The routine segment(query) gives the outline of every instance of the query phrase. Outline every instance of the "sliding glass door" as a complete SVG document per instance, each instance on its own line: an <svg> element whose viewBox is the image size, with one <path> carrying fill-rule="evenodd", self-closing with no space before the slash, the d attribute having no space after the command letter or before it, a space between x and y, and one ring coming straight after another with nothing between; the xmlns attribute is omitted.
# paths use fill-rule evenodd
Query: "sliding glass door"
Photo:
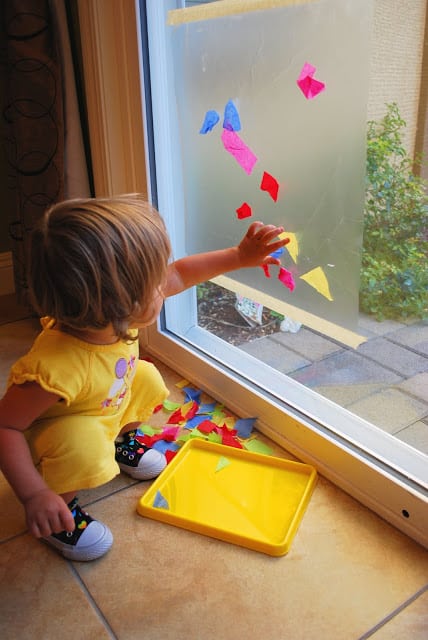
<svg viewBox="0 0 428 640"><path fill-rule="evenodd" d="M269 2L247 2L239 14L227 3L181 3L167 1L141 4L141 36L152 197L167 222L176 258L237 243L253 219L282 225L291 241L281 257L281 268L241 270L167 300L159 326L148 333L147 348L244 416L257 416L259 428L302 459L316 463L321 472L421 542L427 543L427 434L428 399L424 389L427 373L426 326L418 318L378 321L359 309L365 202L367 197L366 155L375 26L373 1L330 0L287 2L272 9Z"/></svg>

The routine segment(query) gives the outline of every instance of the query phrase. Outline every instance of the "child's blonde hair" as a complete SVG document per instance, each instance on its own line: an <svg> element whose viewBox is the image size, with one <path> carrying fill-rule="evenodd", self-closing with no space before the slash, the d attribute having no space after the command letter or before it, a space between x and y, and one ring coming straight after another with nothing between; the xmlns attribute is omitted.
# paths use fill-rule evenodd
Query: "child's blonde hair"
<svg viewBox="0 0 428 640"><path fill-rule="evenodd" d="M142 314L150 304L157 289L165 280L171 247L164 223L158 212L138 194L106 198L82 199L61 202L48 209L32 235L32 241L29 280L32 301L35 309L41 316L50 316L58 322L75 329L102 329L111 323L116 334L123 339L129 339L128 329L134 314Z"/></svg>

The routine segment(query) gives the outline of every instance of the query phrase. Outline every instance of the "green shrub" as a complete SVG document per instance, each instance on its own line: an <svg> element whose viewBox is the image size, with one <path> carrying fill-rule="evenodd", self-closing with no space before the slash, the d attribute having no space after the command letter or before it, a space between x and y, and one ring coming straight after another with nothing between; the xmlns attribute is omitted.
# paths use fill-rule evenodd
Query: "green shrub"
<svg viewBox="0 0 428 640"><path fill-rule="evenodd" d="M366 195L361 278L360 287L360 310L373 315L379 320L387 318L401 319L409 317L422 318L427 317L428 272L427 266L428 244L427 219L428 202L425 182L413 172L414 166L420 166L421 162L412 160L404 148L402 142L402 131L405 126L396 104L387 104L387 113L379 123L372 121L368 122L367 141Z"/></svg>

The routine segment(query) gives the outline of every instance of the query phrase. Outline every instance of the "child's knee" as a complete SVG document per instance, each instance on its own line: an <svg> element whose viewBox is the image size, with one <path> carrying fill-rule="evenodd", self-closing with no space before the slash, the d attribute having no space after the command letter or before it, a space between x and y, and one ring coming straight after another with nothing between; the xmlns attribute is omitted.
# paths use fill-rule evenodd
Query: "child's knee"
<svg viewBox="0 0 428 640"><path fill-rule="evenodd" d="M105 483L118 473L118 469L114 459L114 443L108 439L96 426L89 424L87 420L77 417L68 418L55 425L51 424L44 429L40 429L29 441L34 461L42 476L50 487L59 493L93 487Z"/></svg>

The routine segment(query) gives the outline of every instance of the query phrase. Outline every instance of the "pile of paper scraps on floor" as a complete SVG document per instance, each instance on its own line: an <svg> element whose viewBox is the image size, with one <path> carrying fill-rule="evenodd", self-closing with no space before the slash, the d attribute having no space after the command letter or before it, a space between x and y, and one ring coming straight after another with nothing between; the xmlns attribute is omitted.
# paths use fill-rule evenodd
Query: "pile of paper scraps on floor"
<svg viewBox="0 0 428 640"><path fill-rule="evenodd" d="M180 404L165 400L163 404L155 408L155 412L162 411L169 415L164 426L159 428L141 424L137 430L135 438L139 442L164 453L169 463L183 444L191 438L198 438L230 446L268 455L272 455L272 450L266 444L259 440L253 430L256 418L236 418L226 413L223 405L215 402L205 404L201 402L201 391L190 386L188 381L184 380L175 385L181 389L184 395L184 402Z"/></svg>

